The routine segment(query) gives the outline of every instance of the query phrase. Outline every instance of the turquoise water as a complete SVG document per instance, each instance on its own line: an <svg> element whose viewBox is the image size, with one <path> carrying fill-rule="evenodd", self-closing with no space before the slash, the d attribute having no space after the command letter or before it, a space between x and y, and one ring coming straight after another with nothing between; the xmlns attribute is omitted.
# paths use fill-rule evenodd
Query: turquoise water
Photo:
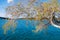
<svg viewBox="0 0 60 40"><path fill-rule="evenodd" d="M7 20L4 20L0 19L0 40L60 40L60 29L57 28L52 26L53 25L49 24L47 29L45 29L40 32L36 33L35 33L31 31L36 29L35 28L38 23L37 21L31 20L33 21L27 20L16 20L17 24L17 25L16 29L13 34L11 31L11 30L6 33L8 34L4 34L3 31L2 27ZM26 27L26 21L28 21L28 25ZM34 26L31 25L34 24Z"/></svg>

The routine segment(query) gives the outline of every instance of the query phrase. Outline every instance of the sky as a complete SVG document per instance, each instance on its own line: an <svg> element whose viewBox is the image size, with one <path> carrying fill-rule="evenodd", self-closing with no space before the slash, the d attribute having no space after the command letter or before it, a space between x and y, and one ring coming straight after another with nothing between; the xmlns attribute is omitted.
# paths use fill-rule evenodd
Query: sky
<svg viewBox="0 0 60 40"><path fill-rule="evenodd" d="M6 10L5 10L7 6L12 5L14 4L12 3L17 3L19 0L0 0L0 16L5 16L6 12ZM21 1L23 0L20 0Z"/></svg>
<svg viewBox="0 0 60 40"><path fill-rule="evenodd" d="M5 16L6 12L6 10L5 10L7 6L12 5L15 3L21 2L25 3L23 4L26 5L28 0L0 0L0 16ZM39 2L48 2L48 0L36 0Z"/></svg>

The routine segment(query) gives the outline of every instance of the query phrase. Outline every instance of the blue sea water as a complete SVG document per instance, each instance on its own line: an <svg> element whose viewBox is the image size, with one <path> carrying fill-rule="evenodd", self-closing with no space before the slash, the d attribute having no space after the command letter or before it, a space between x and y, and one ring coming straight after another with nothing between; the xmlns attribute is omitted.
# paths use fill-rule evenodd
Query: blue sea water
<svg viewBox="0 0 60 40"><path fill-rule="evenodd" d="M47 29L45 29L40 32L34 33L36 32L32 32L32 30L35 30L35 27L38 23L37 21L32 20L32 22L31 24L31 20L16 20L17 24L16 30L15 30L13 34L11 31L6 32L8 33L6 34L4 34L3 31L2 27L6 22L8 20L4 20L0 19L0 40L60 40L60 29L55 27L50 24L49 24ZM28 26L26 26L26 21L28 21ZM34 26L32 25L33 23L34 25Z"/></svg>

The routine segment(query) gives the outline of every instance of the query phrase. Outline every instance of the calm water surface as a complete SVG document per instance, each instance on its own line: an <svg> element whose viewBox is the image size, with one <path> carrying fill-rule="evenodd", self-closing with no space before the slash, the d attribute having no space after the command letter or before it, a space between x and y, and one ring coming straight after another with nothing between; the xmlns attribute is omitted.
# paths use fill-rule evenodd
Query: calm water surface
<svg viewBox="0 0 60 40"><path fill-rule="evenodd" d="M38 21L34 21L33 19L32 24L30 20L17 20L16 23L17 21L17 26L15 31L14 32L13 34L11 31L12 30L8 30L7 34L4 35L3 32L2 26L4 25L7 20L4 20L0 19L0 40L60 40L60 29L56 28L49 24L47 29L45 29L40 32L36 33L35 33L31 31L36 29L35 28L38 23ZM28 21L28 26L26 26L26 21ZM35 26L32 25L33 23L34 25Z"/></svg>

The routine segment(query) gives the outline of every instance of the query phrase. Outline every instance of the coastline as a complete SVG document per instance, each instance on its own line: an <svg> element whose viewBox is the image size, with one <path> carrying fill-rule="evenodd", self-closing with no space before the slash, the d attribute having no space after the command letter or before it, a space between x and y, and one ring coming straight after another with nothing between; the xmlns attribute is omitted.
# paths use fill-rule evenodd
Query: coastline
<svg viewBox="0 0 60 40"><path fill-rule="evenodd" d="M50 18L51 25L53 25L55 27L60 28L60 26L57 25L53 23L53 17L52 19L53 15L51 15L51 20Z"/></svg>

